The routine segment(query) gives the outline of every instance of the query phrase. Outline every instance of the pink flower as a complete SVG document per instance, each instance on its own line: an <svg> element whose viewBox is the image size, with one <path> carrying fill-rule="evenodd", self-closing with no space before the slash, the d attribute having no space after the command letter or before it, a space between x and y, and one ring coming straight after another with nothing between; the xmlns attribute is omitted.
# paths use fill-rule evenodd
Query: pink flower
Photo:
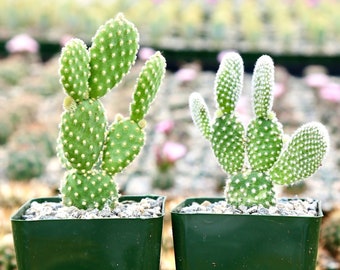
<svg viewBox="0 0 340 270"><path fill-rule="evenodd" d="M250 120L249 103L249 99L244 96L240 96L240 97L236 105L236 111L240 120L243 125L248 125L251 119Z"/></svg>
<svg viewBox="0 0 340 270"><path fill-rule="evenodd" d="M64 47L68 41L70 41L73 37L72 35L66 34L67 35L63 35L60 40L59 42L62 47Z"/></svg>
<svg viewBox="0 0 340 270"><path fill-rule="evenodd" d="M306 3L309 7L315 7L319 5L320 4L320 0L307 0Z"/></svg>
<svg viewBox="0 0 340 270"><path fill-rule="evenodd" d="M6 44L6 48L8 52L13 53L19 53L23 52L36 53L39 51L39 46L38 42L26 34L20 34L10 39Z"/></svg>
<svg viewBox="0 0 340 270"><path fill-rule="evenodd" d="M284 84L282 83L275 83L274 87L274 91L273 93L274 97L279 97L283 95L285 93L286 89Z"/></svg>
<svg viewBox="0 0 340 270"><path fill-rule="evenodd" d="M165 142L162 148L161 153L165 161L170 163L174 163L185 155L187 151L186 147L183 145L182 144L170 141L166 141L168 142Z"/></svg>
<svg viewBox="0 0 340 270"><path fill-rule="evenodd" d="M324 86L328 84L329 82L329 78L326 74L320 73L314 73L307 75L304 79L306 84L310 87L313 88L319 88Z"/></svg>
<svg viewBox="0 0 340 270"><path fill-rule="evenodd" d="M197 76L197 70L196 70L192 68L180 68L175 74L176 79L179 81L184 83L187 82L193 81Z"/></svg>
<svg viewBox="0 0 340 270"><path fill-rule="evenodd" d="M151 48L147 47L144 47L140 49L138 53L138 58L143 61L145 61L149 59L155 52L155 50Z"/></svg>
<svg viewBox="0 0 340 270"><path fill-rule="evenodd" d="M171 133L174 127L174 122L171 120L166 120L159 122L156 127L156 131L160 133L169 134Z"/></svg>
<svg viewBox="0 0 340 270"><path fill-rule="evenodd" d="M340 102L340 84L334 83L329 83L321 88L319 92L320 97L325 100L336 103Z"/></svg>
<svg viewBox="0 0 340 270"><path fill-rule="evenodd" d="M225 55L231 52L234 52L232 51L224 50L220 52L217 56L217 60L220 64L221 63Z"/></svg>
<svg viewBox="0 0 340 270"><path fill-rule="evenodd" d="M248 114L249 112L249 102L248 98L244 96L240 96L240 97L236 105L236 111L241 114Z"/></svg>
<svg viewBox="0 0 340 270"><path fill-rule="evenodd" d="M207 4L211 4L214 5L218 3L218 0L207 0Z"/></svg>

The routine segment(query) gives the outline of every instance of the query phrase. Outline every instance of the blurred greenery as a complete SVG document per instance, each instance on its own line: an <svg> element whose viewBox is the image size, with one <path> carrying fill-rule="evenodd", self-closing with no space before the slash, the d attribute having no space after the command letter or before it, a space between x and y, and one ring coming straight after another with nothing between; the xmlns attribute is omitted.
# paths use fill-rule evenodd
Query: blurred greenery
<svg viewBox="0 0 340 270"><path fill-rule="evenodd" d="M237 0L194 0L190 1L174 0L85 0L57 0L52 5L49 1L27 0L5 0L0 2L0 39L6 39L23 32L27 33L39 40L59 42L67 35L76 36L90 42L90 38L102 22L121 12L138 27L141 34L143 45L181 46L190 47L197 47L195 40L201 40L200 46L228 49L246 43L245 49L274 48L278 46L262 45L263 42L271 43L280 42L280 50L293 50L291 43L296 43L295 48L304 51L312 44L315 50L326 47L327 52L338 52L340 49L334 45L340 41L340 0L296 0L286 1L252 0L243 1ZM176 42L168 42L170 37L185 40L184 44Z"/></svg>

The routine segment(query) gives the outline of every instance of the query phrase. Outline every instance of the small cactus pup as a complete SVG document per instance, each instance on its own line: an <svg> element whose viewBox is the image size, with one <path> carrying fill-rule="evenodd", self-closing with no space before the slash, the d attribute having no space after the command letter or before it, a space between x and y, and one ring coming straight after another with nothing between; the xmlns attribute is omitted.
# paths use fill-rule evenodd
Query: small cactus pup
<svg viewBox="0 0 340 270"><path fill-rule="evenodd" d="M266 207L273 206L276 202L274 184L289 185L311 176L321 165L329 146L329 138L327 130L321 123L313 122L305 124L296 131L287 143L284 140L283 128L272 110L274 82L274 65L270 56L264 55L257 60L252 77L252 103L255 116L246 129L238 119L235 108L243 86L243 61L240 55L234 51L225 55L216 74L214 89L217 108L214 119L211 118L206 104L200 93L192 93L189 100L190 109L193 121L205 138L210 141L213 152L222 168L229 176L225 192L228 203L237 207L241 205L249 207L260 204Z"/></svg>
<svg viewBox="0 0 340 270"><path fill-rule="evenodd" d="M61 119L57 150L59 158L67 170L60 188L63 204L67 206L75 206L81 209L97 208L102 209L106 203L113 207L117 201L119 196L118 188L114 180L114 175L120 172L134 160L141 150L145 142L145 117L155 97L165 73L166 62L160 52L156 52L145 64L140 73L136 83L128 117L118 114L113 123L109 124L100 98L118 84L129 71L134 63L139 46L139 35L135 26L120 14L100 27L93 38L89 50L81 39L71 39L62 50L60 61L60 80L66 94L64 101L64 110Z"/></svg>

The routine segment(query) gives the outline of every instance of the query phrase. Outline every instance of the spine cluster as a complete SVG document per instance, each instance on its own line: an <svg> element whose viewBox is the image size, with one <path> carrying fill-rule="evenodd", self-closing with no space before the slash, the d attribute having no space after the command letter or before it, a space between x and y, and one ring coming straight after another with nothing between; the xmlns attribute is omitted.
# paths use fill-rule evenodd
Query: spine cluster
<svg viewBox="0 0 340 270"><path fill-rule="evenodd" d="M236 206L243 205L249 206L261 204L267 207L276 203L273 184L288 185L309 177L319 168L326 153L329 145L328 133L322 124L315 122L305 124L296 131L286 146L283 141L283 129L272 110L274 82L274 65L272 59L266 55L261 56L257 61L254 70L252 82L252 103L255 116L246 129L241 123L236 116L235 108L243 86L243 61L239 54L232 52L225 55L216 75L214 90L216 99L216 110L214 119L211 119L206 103L199 93L192 93L189 102L191 114L194 122L205 138L210 141L212 149L220 165L230 176L227 184L226 193L228 202Z"/></svg>
<svg viewBox="0 0 340 270"><path fill-rule="evenodd" d="M118 198L118 188L112 176L120 172L134 160L141 150L145 142L145 135L144 128L146 124L145 116L158 91L165 72L166 63L164 57L158 52L151 56L139 74L130 106L130 114L127 118L118 114L113 123L108 123L103 105L99 99L114 87L120 83L124 76L128 73L135 62L137 52L139 48L139 33L133 24L125 19L121 13L116 18L108 21L100 27L93 38L91 47L88 49L82 40L76 39L69 41L63 49L60 59L60 70L61 82L66 94L61 122L57 148L59 157L67 169L66 174L61 186L61 191L64 204L73 205L79 208L101 208L107 203L114 205Z"/></svg>

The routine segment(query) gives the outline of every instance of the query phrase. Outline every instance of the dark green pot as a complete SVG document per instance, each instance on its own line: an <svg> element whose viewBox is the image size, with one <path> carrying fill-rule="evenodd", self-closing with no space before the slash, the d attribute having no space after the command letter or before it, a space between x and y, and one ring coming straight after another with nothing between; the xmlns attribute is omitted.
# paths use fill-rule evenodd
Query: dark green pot
<svg viewBox="0 0 340 270"><path fill-rule="evenodd" d="M138 270L158 270L160 263L160 253L165 197L163 197L163 216L155 218L145 219L132 218L93 219L83 220L79 219L65 220L50 220L26 221L22 219L22 215L32 201L44 202L43 201L59 202L59 197L33 199L19 209L11 218L15 248L17 258L18 270L91 270L95 269L102 270L111 269ZM121 196L120 201L130 200L139 201L146 196ZM155 199L159 196L147 196Z"/></svg>
<svg viewBox="0 0 340 270"><path fill-rule="evenodd" d="M193 198L186 200L180 204L171 212L175 257L177 270L197 270L218 269L239 270L243 269L260 270L286 270L290 269L299 270L315 270L320 226L322 217L322 212L319 204L319 217L296 217L253 215L206 214L179 214L179 209L194 202L201 203L206 200L212 202L222 200L222 198Z"/></svg>

